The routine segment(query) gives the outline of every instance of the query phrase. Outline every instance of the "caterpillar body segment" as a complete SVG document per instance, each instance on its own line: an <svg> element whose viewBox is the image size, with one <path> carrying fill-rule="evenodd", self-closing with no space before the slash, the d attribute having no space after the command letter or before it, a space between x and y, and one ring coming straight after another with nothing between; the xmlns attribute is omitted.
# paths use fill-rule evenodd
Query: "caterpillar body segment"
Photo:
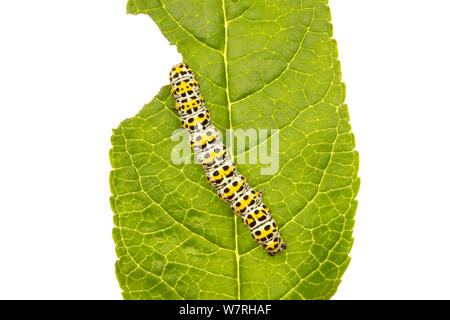
<svg viewBox="0 0 450 320"><path fill-rule="evenodd" d="M231 178L233 178L236 174L236 167L232 161L228 161L210 170L206 173L206 177L208 182L213 185L215 189L221 189L225 186L230 183Z"/></svg>
<svg viewBox="0 0 450 320"><path fill-rule="evenodd" d="M249 187L246 178L240 174L236 174L234 177L229 180L229 183L222 188L216 190L220 198L229 204L232 205L241 194L247 191Z"/></svg>
<svg viewBox="0 0 450 320"><path fill-rule="evenodd" d="M271 256L281 252L286 248L286 244L281 238L278 226L274 220L269 209L262 201L263 192L254 190L247 182L247 178L238 173L237 169L226 147L223 143L219 130L212 124L210 113L206 108L204 99L200 92L199 84L192 70L183 62L173 67L169 75L171 90L175 100L175 107L180 117L182 127L186 129L189 135L190 143L199 164L204 168L207 180L215 189L220 198L229 204L233 212L242 219L243 223L250 231L253 237L264 249Z"/></svg>

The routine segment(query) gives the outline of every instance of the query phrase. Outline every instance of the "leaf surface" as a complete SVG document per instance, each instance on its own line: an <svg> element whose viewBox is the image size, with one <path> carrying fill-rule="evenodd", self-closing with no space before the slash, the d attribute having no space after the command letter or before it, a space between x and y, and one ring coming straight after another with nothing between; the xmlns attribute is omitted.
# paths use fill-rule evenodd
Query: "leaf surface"
<svg viewBox="0 0 450 320"><path fill-rule="evenodd" d="M275 175L260 175L260 168L263 164L239 164L238 169L256 190L264 190L264 201L270 208L288 248L282 255L270 257L254 241L246 228L206 181L202 167L195 164L175 164L170 160L173 147L179 142L171 142L171 134L180 124L168 86L164 86L158 95L135 116L122 122L113 134L110 158L113 169L110 176L115 227L113 231L117 255L116 272L125 299L328 299L334 294L350 261L349 253L353 242L352 233L359 181L357 174L359 161L349 123L348 109L344 103L345 87L340 78L340 70L327 1L165 0L129 0L127 8L129 13L150 15L171 44L176 45L184 60L195 71L214 124L224 133L224 129L279 129L279 169ZM243 151L272 143L270 137Z"/></svg>

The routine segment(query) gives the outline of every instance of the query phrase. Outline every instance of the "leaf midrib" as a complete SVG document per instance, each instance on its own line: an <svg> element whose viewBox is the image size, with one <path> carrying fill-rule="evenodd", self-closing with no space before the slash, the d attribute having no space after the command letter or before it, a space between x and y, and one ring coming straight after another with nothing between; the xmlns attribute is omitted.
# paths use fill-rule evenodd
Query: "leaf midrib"
<svg viewBox="0 0 450 320"><path fill-rule="evenodd" d="M228 62L227 60L228 48L228 24L225 4L225 0L222 0L222 6L224 22L224 49L223 56L224 60L225 78L225 88L227 100L228 109L229 127L230 145L229 152L231 152L231 156L233 156L233 136L232 131L233 127L232 124L231 109L231 105L229 90ZM240 300L240 259L238 242L237 223L237 215L234 215L234 229L235 247L236 269L237 293L237 300Z"/></svg>

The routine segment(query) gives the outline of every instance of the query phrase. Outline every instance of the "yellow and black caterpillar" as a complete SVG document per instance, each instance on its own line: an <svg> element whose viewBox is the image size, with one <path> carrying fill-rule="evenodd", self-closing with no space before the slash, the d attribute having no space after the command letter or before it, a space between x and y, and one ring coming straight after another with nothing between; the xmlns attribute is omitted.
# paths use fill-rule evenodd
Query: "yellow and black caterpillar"
<svg viewBox="0 0 450 320"><path fill-rule="evenodd" d="M257 192L249 186L246 178L237 172L236 166L230 157L226 147L222 142L219 131L211 122L210 112L206 109L204 99L200 92L198 82L191 68L184 63L180 63L172 68L169 77L172 88L172 93L175 99L175 107L181 119L182 127L186 129L189 135L191 145L198 162L205 170L207 181L213 185L221 199L228 203L235 214L239 216L250 231L253 237L266 251L271 256L283 251L287 246L281 238L278 226L275 222L268 207L262 201L262 192Z"/></svg>

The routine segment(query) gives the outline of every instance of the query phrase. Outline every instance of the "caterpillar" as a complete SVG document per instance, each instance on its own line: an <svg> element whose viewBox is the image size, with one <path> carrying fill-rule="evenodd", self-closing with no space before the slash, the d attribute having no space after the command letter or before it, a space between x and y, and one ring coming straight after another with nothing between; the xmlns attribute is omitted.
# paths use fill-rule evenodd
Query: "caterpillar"
<svg viewBox="0 0 450 320"><path fill-rule="evenodd" d="M175 100L175 107L181 119L181 125L188 133L191 147L198 162L204 169L207 181L213 186L221 199L230 205L233 212L241 218L243 222L259 245L263 247L268 254L272 256L286 249L286 244L281 238L279 228L272 216L270 210L262 201L262 192L257 192L247 183L247 178L237 172L237 168L221 139L220 132L211 122L211 114L206 108L204 99L200 92L199 84L191 68L185 62L173 66L169 75L172 94Z"/></svg>

